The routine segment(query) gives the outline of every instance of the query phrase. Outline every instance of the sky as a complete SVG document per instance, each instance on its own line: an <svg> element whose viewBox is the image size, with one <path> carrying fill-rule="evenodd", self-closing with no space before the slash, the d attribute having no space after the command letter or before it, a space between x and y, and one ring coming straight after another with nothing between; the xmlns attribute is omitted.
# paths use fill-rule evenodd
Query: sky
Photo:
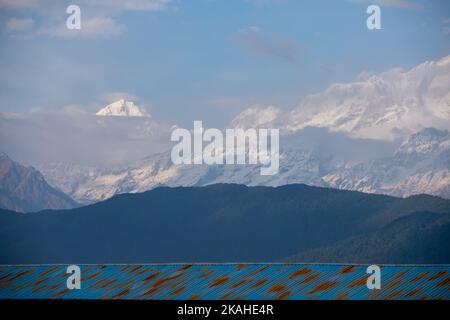
<svg viewBox="0 0 450 320"><path fill-rule="evenodd" d="M154 118L164 122L190 126L194 120L201 119L212 126L220 126L229 122L236 113L253 105L264 106L272 105L282 109L293 109L306 95L323 90L331 83L353 81L362 75L379 73L394 68L408 68L428 60L436 60L450 54L450 2L443 0L420 1L406 0L341 0L325 1L263 0L154 0L96 1L0 0L0 112L20 113L40 109L51 112L69 107L80 108L88 112L95 112L109 101L122 97L134 100L144 105ZM73 2L81 7L81 31L65 29L66 9ZM380 5L382 30L368 30L366 26L367 6L374 3Z"/></svg>

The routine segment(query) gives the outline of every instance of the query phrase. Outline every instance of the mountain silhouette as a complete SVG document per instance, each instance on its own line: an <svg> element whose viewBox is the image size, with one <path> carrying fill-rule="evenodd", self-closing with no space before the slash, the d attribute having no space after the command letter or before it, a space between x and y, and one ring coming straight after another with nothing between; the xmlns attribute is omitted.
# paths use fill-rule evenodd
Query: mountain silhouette
<svg viewBox="0 0 450 320"><path fill-rule="evenodd" d="M64 193L50 186L39 171L30 166L24 166L12 160L5 154L0 154L0 208L21 212L27 212L40 211L46 209L67 209L79 206L77 203Z"/></svg>

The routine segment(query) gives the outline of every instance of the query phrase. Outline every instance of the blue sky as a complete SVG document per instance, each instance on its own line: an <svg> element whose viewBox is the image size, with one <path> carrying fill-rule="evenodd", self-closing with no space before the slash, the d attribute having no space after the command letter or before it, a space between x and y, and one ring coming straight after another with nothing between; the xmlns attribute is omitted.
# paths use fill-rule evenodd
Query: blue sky
<svg viewBox="0 0 450 320"><path fill-rule="evenodd" d="M64 29L68 2L41 0L0 0L0 112L24 112L34 108L57 110L67 106L76 106L92 112L122 93L145 105L155 118L167 122L190 126L193 120L202 119L210 125L223 125L240 111L252 105L269 106L291 109L307 95L324 89L331 83L353 81L363 72L378 73L396 67L409 68L427 60L435 60L450 54L450 2L443 0L420 1L406 0L353 1L237 0L206 0L184 1L148 0L108 1L80 0L83 33L69 34ZM370 31L366 28L366 8L371 3L379 4L382 11L382 30Z"/></svg>

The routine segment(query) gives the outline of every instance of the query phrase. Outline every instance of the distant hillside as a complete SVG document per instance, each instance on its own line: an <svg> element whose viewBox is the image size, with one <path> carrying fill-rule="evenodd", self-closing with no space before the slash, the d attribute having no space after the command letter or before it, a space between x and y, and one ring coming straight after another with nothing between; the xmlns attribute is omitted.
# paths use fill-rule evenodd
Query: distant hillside
<svg viewBox="0 0 450 320"><path fill-rule="evenodd" d="M52 187L47 183L41 173L32 167L26 167L12 160L6 154L0 154L0 208L21 212L32 212L47 209L65 209L77 207L79 205L68 196Z"/></svg>
<svg viewBox="0 0 450 320"><path fill-rule="evenodd" d="M331 245L304 251L285 260L292 262L329 262L330 256L337 262L344 262L361 263L373 261L380 263L421 263L425 264L446 263L450 262L450 214L437 214L426 212L417 212L396 220L387 226L383 227L378 230L339 241Z"/></svg>
<svg viewBox="0 0 450 320"><path fill-rule="evenodd" d="M31 214L19 215L6 211L0 211L0 263L132 263L209 262L274 262L288 259L305 262L321 261L325 262L410 263L450 263L450 243L449 239L450 217L450 201L425 195L404 199L387 196L300 185L288 185L275 188L269 187L248 187L241 185L220 184L204 187L158 188L141 194L124 194L90 206L64 211L47 211Z"/></svg>

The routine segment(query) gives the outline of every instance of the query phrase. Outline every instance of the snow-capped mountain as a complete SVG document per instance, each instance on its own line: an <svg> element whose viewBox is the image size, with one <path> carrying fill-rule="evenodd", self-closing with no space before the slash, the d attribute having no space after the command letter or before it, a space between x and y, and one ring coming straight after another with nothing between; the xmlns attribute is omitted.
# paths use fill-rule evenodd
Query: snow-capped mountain
<svg viewBox="0 0 450 320"><path fill-rule="evenodd" d="M450 132L438 130L430 127L410 136L398 149L393 156L360 164L347 168L340 168L322 178L333 188L355 190L372 193L380 193L398 196L407 196L425 193L450 198Z"/></svg>
<svg viewBox="0 0 450 320"><path fill-rule="evenodd" d="M130 166L111 170L73 165L52 164L39 167L49 182L82 203L90 203L106 199L120 193L142 192L161 185L174 186L202 186L217 183L235 183L253 186L259 185L276 186L294 183L303 183L315 186L327 186L340 189L356 190L371 193L380 193L401 196L424 193L450 198L450 132L430 128L418 132L405 141L391 157L352 165L342 163L337 165L331 156L291 146L283 148L280 155L280 172L272 176L261 176L258 165L222 165L218 166L196 165L172 165L169 151L142 160Z"/></svg>
<svg viewBox="0 0 450 320"><path fill-rule="evenodd" d="M350 83L338 83L330 85L326 90L306 97L295 109L289 112L283 112L275 107L263 108L259 110L252 108L245 110L234 119L231 124L238 123L245 127L257 127L261 123L282 129L287 134L301 130L306 127L324 127L336 132L343 132L353 137L379 139L386 139L405 138L411 134L427 127L434 127L440 129L446 129L450 127L450 55L437 61L429 61L421 64L407 71L395 69L376 75L369 76Z"/></svg>
<svg viewBox="0 0 450 320"><path fill-rule="evenodd" d="M136 105L132 101L128 101L121 99L108 105L103 108L96 113L97 116L111 116L132 117L151 117L144 108Z"/></svg>
<svg viewBox="0 0 450 320"><path fill-rule="evenodd" d="M173 186L201 186L218 183L236 183L250 185L264 185L277 186L289 183L301 182L317 186L325 186L326 184L320 177L327 173L328 160L322 160L312 152L289 149L280 154L280 173L273 176L260 176L260 166L248 165L218 165L214 166L200 165L174 165L171 160L169 151L146 158L130 166L116 169L106 169L57 163L43 165L39 167L44 173L50 183L59 188L81 203L86 204L110 198L116 194L125 193L144 192L160 185Z"/></svg>
<svg viewBox="0 0 450 320"><path fill-rule="evenodd" d="M44 171L49 183L60 188L60 189L78 199L80 203L86 204L110 198L116 194L130 192L138 192L148 190L157 185L176 175L176 168L171 168L170 153L163 155L154 155L130 166L126 166L113 169L90 166L83 166L75 164L59 163L46 164L38 167ZM165 164L164 160L170 162Z"/></svg>
<svg viewBox="0 0 450 320"><path fill-rule="evenodd" d="M248 128L271 127L280 128L284 138L294 137L293 142L280 148L280 173L273 176L259 176L259 166L208 166L204 165L184 166L173 165L170 160L170 152L161 153L125 167L110 169L59 164L39 166L50 183L67 193L79 202L88 203L105 199L119 193L145 191L162 184L172 186L204 185L223 182L274 186L292 183L297 183L403 196L420 193L427 193L450 198L450 166L449 135L446 129L450 128L450 55L437 61L425 62L407 71L395 69L380 74L362 78L354 82L332 85L322 92L307 97L293 111L285 112L272 106L266 108L254 107L245 110L234 118L228 128ZM318 152L303 146L295 139L295 135L308 127L327 128L334 136L343 135L353 141L362 138L367 138L388 141L405 141L391 156L373 158L355 164L355 161L339 162L332 158L336 155ZM121 100L98 111L103 115L146 115L132 103Z"/></svg>
<svg viewBox="0 0 450 320"><path fill-rule="evenodd" d="M245 110L236 116L231 122L229 126L231 128L240 128L244 129L251 128L259 128L263 127L265 128L274 126L274 122L280 117L281 111L277 107L271 106L264 108L255 106Z"/></svg>

